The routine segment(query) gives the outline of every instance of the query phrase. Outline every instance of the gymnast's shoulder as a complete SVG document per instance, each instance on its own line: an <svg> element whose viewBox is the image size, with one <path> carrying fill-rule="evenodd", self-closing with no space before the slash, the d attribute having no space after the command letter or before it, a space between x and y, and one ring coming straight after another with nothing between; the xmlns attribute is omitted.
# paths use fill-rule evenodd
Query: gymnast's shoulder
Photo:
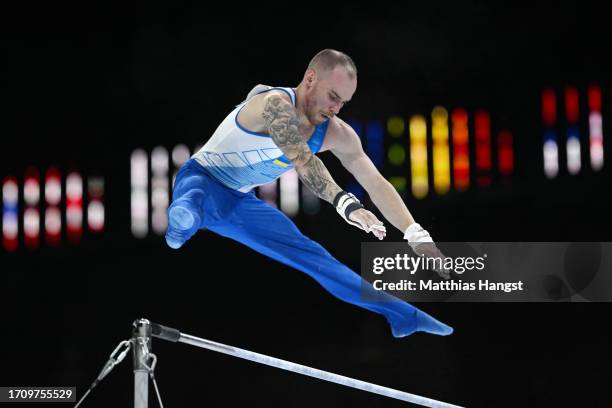
<svg viewBox="0 0 612 408"><path fill-rule="evenodd" d="M332 151L357 151L361 150L361 142L359 137L353 128L338 116L330 118L323 145L321 151L331 150Z"/></svg>

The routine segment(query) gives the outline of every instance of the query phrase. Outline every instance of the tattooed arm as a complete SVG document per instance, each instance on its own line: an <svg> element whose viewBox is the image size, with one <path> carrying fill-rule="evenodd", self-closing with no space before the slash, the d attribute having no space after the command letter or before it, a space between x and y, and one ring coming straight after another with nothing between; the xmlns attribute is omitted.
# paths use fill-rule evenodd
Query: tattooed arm
<svg viewBox="0 0 612 408"><path fill-rule="evenodd" d="M294 165L300 179L312 192L325 201L332 203L334 199L342 190L334 181L322 161L313 154L306 142L305 136L300 133L298 113L294 106L279 94L271 92L264 97L264 106L262 115L269 133L276 145Z"/></svg>

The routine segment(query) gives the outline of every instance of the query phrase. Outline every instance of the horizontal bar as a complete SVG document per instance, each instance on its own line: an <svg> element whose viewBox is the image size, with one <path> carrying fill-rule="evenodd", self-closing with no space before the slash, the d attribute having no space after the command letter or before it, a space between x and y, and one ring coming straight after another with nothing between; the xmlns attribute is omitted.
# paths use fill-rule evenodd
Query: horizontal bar
<svg viewBox="0 0 612 408"><path fill-rule="evenodd" d="M210 350L281 369L331 382L364 391L423 406L433 408L462 408L458 406L386 387L314 368L269 356L234 347L212 341L181 333L178 339L179 342ZM177 341L156 335L154 330L154 336L166 339L172 341ZM158 326L166 329L164 326Z"/></svg>

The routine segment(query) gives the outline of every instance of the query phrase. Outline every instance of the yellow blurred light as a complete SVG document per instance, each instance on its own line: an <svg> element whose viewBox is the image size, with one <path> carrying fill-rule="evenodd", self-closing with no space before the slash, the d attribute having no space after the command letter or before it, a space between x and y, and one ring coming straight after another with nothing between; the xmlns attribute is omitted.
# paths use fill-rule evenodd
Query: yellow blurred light
<svg viewBox="0 0 612 408"><path fill-rule="evenodd" d="M420 115L415 115L411 117L409 124L410 138L410 154L411 166L412 192L416 198L422 198L426 196L428 192L427 154L427 124L424 116Z"/></svg>
<svg viewBox="0 0 612 408"><path fill-rule="evenodd" d="M432 150L433 160L433 181L435 190L439 194L444 194L448 192L450 188L450 167L449 144L448 112L444 107L436 106L432 111L432 134L433 146Z"/></svg>

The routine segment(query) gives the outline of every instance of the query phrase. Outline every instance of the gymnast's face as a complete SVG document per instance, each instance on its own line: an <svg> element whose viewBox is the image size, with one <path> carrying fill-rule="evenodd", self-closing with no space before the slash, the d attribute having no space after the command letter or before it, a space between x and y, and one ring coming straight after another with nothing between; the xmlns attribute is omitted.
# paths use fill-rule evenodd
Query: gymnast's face
<svg viewBox="0 0 612 408"><path fill-rule="evenodd" d="M305 113L310 122L314 125L318 125L322 123L326 120L338 114L344 105L352 98L357 86L357 80L355 76L351 77L344 66L338 65L333 70L325 72L320 72L310 69L305 73L306 93L306 102Z"/></svg>

